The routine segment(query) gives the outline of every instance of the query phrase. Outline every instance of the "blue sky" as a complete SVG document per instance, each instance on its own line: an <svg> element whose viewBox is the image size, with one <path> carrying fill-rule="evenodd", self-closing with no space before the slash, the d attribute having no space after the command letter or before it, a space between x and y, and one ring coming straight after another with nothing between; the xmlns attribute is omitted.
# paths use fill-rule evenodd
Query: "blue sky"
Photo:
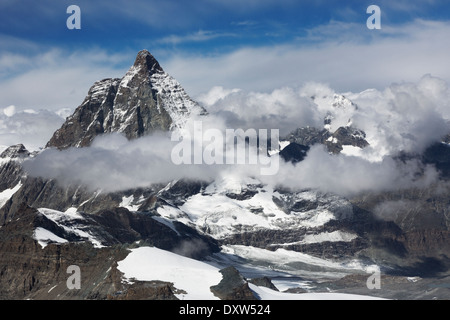
<svg viewBox="0 0 450 320"><path fill-rule="evenodd" d="M357 91L372 87L381 88L397 81L415 81L428 72L449 81L450 69L447 57L450 26L450 2L445 0L395 1L360 1L230 0L156 1L131 0L109 1L43 0L37 1L1 0L0 8L0 109L14 104L18 109L33 108L74 108L80 104L93 81L108 77L121 77L133 62L137 52L144 48L152 52L166 70L178 80L193 97L206 92L214 86L259 91L268 91L285 86L299 86L308 81L325 82L337 91ZM377 4L382 10L382 30L369 30L366 26L367 6ZM81 10L81 30L67 30L67 6L77 4Z"/></svg>
<svg viewBox="0 0 450 320"><path fill-rule="evenodd" d="M243 46L263 46L291 42L308 35L308 30L335 21L359 24L363 30L368 16L365 11L370 4L377 4L382 10L383 24L400 25L418 18L428 20L449 20L450 2L437 0L401 1L385 1L363 0L353 1L331 0L324 1L266 0L204 0L182 1L178 0L130 1L72 1L49 0L33 1L3 0L0 6L0 29L2 35L39 44L40 48L52 46L68 50L75 50L97 47L116 53L127 49L137 51L145 44L155 50L182 50L199 53L213 53L224 50L231 51ZM66 29L65 24L67 17L66 8L73 3L82 9L82 29L76 31ZM12 49L7 47L1 51Z"/></svg>

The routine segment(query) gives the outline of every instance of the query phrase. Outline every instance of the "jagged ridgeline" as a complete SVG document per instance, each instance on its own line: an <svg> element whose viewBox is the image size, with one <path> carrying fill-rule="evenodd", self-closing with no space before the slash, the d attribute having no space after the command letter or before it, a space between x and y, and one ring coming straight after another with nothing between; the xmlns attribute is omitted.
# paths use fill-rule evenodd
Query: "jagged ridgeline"
<svg viewBox="0 0 450 320"><path fill-rule="evenodd" d="M95 137L104 133L117 132L122 133L129 139L137 138L155 131L164 131L182 127L189 116L206 114L206 110L190 98L186 92L176 80L164 71L156 59L147 50L143 50L138 53L134 64L122 78L110 78L96 82L90 89L84 101L56 132L47 144L47 147L55 147L60 149L89 146Z"/></svg>

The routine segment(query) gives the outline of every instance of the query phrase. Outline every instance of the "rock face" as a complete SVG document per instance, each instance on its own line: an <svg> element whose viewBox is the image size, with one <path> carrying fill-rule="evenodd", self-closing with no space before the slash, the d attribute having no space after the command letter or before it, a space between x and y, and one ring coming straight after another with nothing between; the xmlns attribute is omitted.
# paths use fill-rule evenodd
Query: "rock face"
<svg viewBox="0 0 450 320"><path fill-rule="evenodd" d="M112 266L112 262L110 258L113 254L118 256L127 254L124 250L119 248L109 248L105 250L97 250L89 243L68 243L64 245L49 245L43 249L33 238L34 226L43 225L49 227L49 221L38 214L36 210L24 205L15 215L15 221L4 224L0 230L0 298L5 299L23 299L28 298L37 299L74 298L77 294L79 299L91 297L106 297L105 293L109 291L114 292L115 290L107 271ZM84 278L81 282L85 285L82 291L72 291L67 288L66 283L68 276L66 272L69 265L78 265L83 271ZM93 291L92 283L106 276L108 280L103 282L103 288ZM101 295L100 291L104 291Z"/></svg>
<svg viewBox="0 0 450 320"><path fill-rule="evenodd" d="M254 294L249 287L247 282L245 278L240 275L237 269L233 267L229 267L224 269L220 270L221 275L222 273L223 278L219 284L210 288L214 295L218 297L222 300L257 300Z"/></svg>
<svg viewBox="0 0 450 320"><path fill-rule="evenodd" d="M439 170L441 174L447 178L450 178L450 147L449 142L444 142L450 140L450 134L443 139L443 142L434 144L427 148L422 157L424 163L431 164L435 166Z"/></svg>
<svg viewBox="0 0 450 320"><path fill-rule="evenodd" d="M307 151L309 151L309 147L292 142L287 146L279 153L282 158L286 161L291 161L289 162L295 163L303 161L307 154Z"/></svg>
<svg viewBox="0 0 450 320"><path fill-rule="evenodd" d="M191 258L199 258L220 250L213 239L207 238L188 228L172 229L146 215L134 214L123 208L113 212L105 211L98 215L81 215L74 219L65 218L63 213L44 214L24 204L15 213L13 219L5 223L0 230L0 298L6 299L175 299L170 284L161 282L124 284L117 268L117 261L123 260L128 253L127 249L132 243L139 242L144 245L154 246L171 251L188 243L196 243L198 250L189 251ZM66 269L72 265L79 266L81 271L81 290L73 290L67 287L66 282L69 276ZM36 233L40 230L46 230L54 240L46 240ZM90 234L90 242L79 234L83 231ZM67 240L58 242L57 238Z"/></svg>
<svg viewBox="0 0 450 320"><path fill-rule="evenodd" d="M189 116L206 114L206 111L189 97L180 84L163 70L157 61L146 49L139 52L133 65L122 79L106 79L96 82L90 89L84 101L53 136L46 146L61 149L72 147L82 147L90 145L96 136L104 133L117 132L123 133L129 139L136 138L155 131L165 131L182 127Z"/></svg>
<svg viewBox="0 0 450 320"><path fill-rule="evenodd" d="M363 131L349 126L345 127L340 127L334 132L330 132L329 130L325 129L320 130L312 127L298 128L282 139L298 145L307 146L311 146L315 144L322 144L326 146L329 152L336 154L340 153L343 149L343 146L352 146L362 148L366 148L369 144L365 139L366 135Z"/></svg>

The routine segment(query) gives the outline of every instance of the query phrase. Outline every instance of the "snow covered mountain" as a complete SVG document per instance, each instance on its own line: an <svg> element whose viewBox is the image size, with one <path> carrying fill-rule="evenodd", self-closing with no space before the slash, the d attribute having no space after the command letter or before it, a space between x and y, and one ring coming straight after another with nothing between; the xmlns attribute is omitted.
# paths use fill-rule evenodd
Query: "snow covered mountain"
<svg viewBox="0 0 450 320"><path fill-rule="evenodd" d="M309 147L315 144L322 144L326 146L329 152L334 154L343 153L347 153L354 149L359 150L369 146L365 132L353 126L352 116L353 112L358 109L357 105L343 95L335 94L331 96L318 97L312 96L311 100L317 103L319 109L326 105L331 106L332 111L328 111L324 119L324 124L323 128L307 127L298 128L286 136L281 139L284 143L283 147L285 147L290 143Z"/></svg>
<svg viewBox="0 0 450 320"><path fill-rule="evenodd" d="M65 184L58 180L29 176L22 164L40 155L30 153L21 145L8 147L0 157L0 298L61 299L295 299L328 298L324 292L345 292L359 295L337 295L340 299L374 296L393 298L448 298L448 291L436 285L438 274L447 280L449 241L448 200L445 192L435 193L442 185L419 190L413 188L396 192L365 193L351 199L314 189L292 189L279 184L264 183L256 177L227 171L213 181L201 179L181 179L115 192L91 189L79 184ZM147 50L138 53L135 63L123 78L99 80L91 87L85 100L56 132L48 143L46 148L67 149L88 148L96 137L105 133L123 133L130 141L159 130L178 130L192 117L207 116L206 110L190 98L177 81L168 75ZM284 138L277 152L288 162L301 163L313 145L324 144L332 155L348 152L348 146L361 149L368 146L364 132L354 127L347 113L358 107L341 94L328 97L310 97L319 104L330 104L336 109L325 117L323 128L303 127ZM66 286L67 266L78 265L82 271L81 290L71 290ZM375 268L383 273L383 290L369 290L367 280ZM439 158L433 148L424 154L423 161L447 167L448 159ZM397 210L395 219L380 219L385 210ZM308 295L318 292L325 295Z"/></svg>
<svg viewBox="0 0 450 320"><path fill-rule="evenodd" d="M117 132L122 133L129 139L136 138L152 132L160 130L164 131L183 127L188 117L192 115L203 115L207 112L198 104L190 98L178 82L163 70L154 57L146 50L142 50L138 54L134 63L122 79L105 79L97 82L90 88L87 96L83 102L67 120L60 129L56 131L46 146L62 149L74 146L79 147L88 146L96 136L104 133Z"/></svg>

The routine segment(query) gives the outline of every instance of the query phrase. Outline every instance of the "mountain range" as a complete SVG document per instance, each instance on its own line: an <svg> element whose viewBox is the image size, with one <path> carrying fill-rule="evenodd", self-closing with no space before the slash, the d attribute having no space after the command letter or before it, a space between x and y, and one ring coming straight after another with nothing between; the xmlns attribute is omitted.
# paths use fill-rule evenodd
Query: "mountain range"
<svg viewBox="0 0 450 320"><path fill-rule="evenodd" d="M69 182L30 172L27 168L46 152L66 152L69 156L78 150L89 150L102 135L119 134L131 142L158 133L167 134L184 129L192 119L205 119L209 117L207 110L188 96L180 84L166 72L146 49L138 53L134 63L122 78L104 79L94 83L83 102L53 135L42 151L30 152L22 145L9 146L0 156L0 299L261 299L265 298L290 299L310 298L309 294L344 294L339 298L374 297L401 299L448 299L450 242L449 193L450 151L448 135L421 152L401 154L392 161L400 163L415 159L423 168L432 165L442 178L438 182L422 188L416 186L388 191L365 191L349 197L313 188L304 189L292 188L281 183L269 184L258 177L229 170L213 179L169 179L130 188L113 185L111 191L82 184L76 176ZM323 127L300 127L280 139L279 145L269 150L269 155L294 165L305 160L312 148L320 146L334 157L370 146L364 131L354 126L350 118L346 124L337 125L331 113L323 119ZM67 284L68 266L79 266L81 273L81 289L71 289ZM349 98L337 94L329 98L335 110L359 108ZM381 289L370 289L366 283L375 269L381 275ZM44 160L58 170L60 163L51 154ZM101 153L98 162L86 164L94 168L103 166ZM107 172L112 178L119 173ZM151 170L163 170L155 165ZM140 157L136 151L131 157Z"/></svg>

